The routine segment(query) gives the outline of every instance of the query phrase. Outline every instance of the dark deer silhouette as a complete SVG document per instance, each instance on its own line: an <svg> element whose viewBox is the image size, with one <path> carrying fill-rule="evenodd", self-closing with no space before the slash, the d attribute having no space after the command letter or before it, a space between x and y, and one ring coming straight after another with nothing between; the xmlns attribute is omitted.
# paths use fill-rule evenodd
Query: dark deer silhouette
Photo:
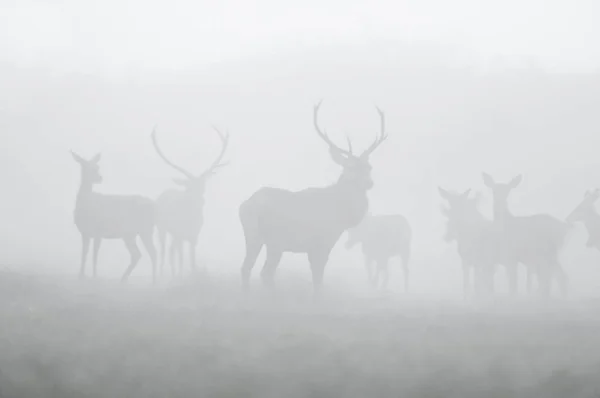
<svg viewBox="0 0 600 398"><path fill-rule="evenodd" d="M482 173L483 179L486 186L491 189L493 195L494 223L501 236L501 244L503 257L501 262L506 266L509 274L510 291L514 294L517 290L517 267L520 262L527 267L527 290L531 293L532 285L532 276L536 275L544 296L549 296L551 287L551 279L556 275L562 294L567 295L567 277L559 261L560 250L565 242L569 226L565 222L546 214L537 214L526 216L516 216L511 213L508 207L508 197L511 191L519 185L522 179L521 175L514 177L509 183L497 183L488 173Z"/></svg>
<svg viewBox="0 0 600 398"><path fill-rule="evenodd" d="M388 263L391 258L397 256L401 257L404 275L404 288L407 293L409 286L409 268L412 234L412 229L404 216L398 214L374 215L367 213L360 224L348 230L348 239L345 246L348 250L360 243L368 276L369 281L375 288L379 283L379 276L383 273L382 286L386 288L389 277ZM377 264L374 270L373 263Z"/></svg>
<svg viewBox="0 0 600 398"><path fill-rule="evenodd" d="M600 251L600 216L595 209L595 204L600 197L600 189L594 189L596 190L586 192L582 201L569 215L565 221L570 224L577 222L582 222L586 228L588 233L588 238L586 244L587 248L594 248Z"/></svg>
<svg viewBox="0 0 600 398"><path fill-rule="evenodd" d="M196 248L199 235L204 222L203 214L205 189L207 180L212 176L222 167L228 164L221 162L225 154L229 141L229 135L221 133L217 128L213 127L221 141L221 150L218 156L206 170L199 174L195 175L170 161L162 152L157 142L155 128L151 135L155 150L164 162L184 175L184 179L177 178L173 179L175 183L183 187L183 190L171 189L165 191L156 200L157 212L157 222L161 251L161 274L164 267L166 246L166 237L168 233L171 237L171 256L170 260L173 274L175 276L175 255L179 254L180 270L180 276L183 272L183 244L188 241L189 245L190 264L192 271L196 272Z"/></svg>
<svg viewBox="0 0 600 398"><path fill-rule="evenodd" d="M137 195L106 195L94 192L93 186L102 182L98 164L101 158L100 154L87 161L75 153L71 152L74 159L80 164L81 172L81 180L74 213L74 221L81 235L82 245L80 277L85 277L85 268L90 242L93 238L94 245L93 252L93 277L97 276L97 257L103 239L122 239L131 257L131 261L121 280L125 283L141 257L141 254L136 242L138 234L151 258L154 284L156 280L156 252L153 241L153 235L155 223L155 205L151 199Z"/></svg>
<svg viewBox="0 0 600 398"><path fill-rule="evenodd" d="M458 254L461 260L463 275L463 294L466 299L475 286L476 292L480 294L493 292L493 278L496 268L499 263L499 248L497 243L498 235L491 220L486 219L478 210L479 196L469 198L470 189L460 194L437 187L441 197L446 200L448 206L442 206L442 213L447 217L446 232L444 238L445 242L456 242Z"/></svg>
<svg viewBox="0 0 600 398"><path fill-rule="evenodd" d="M267 187L262 187L240 205L239 215L245 237L246 253L241 271L243 286L248 287L251 271L262 248L266 244L267 258L261 273L261 279L267 286L272 286L276 269L284 252L306 253L311 267L313 284L316 292L321 289L325 267L332 249L344 231L359 224L368 210L368 202L367 193L373 186L369 156L386 138L384 113L377 107L380 118L380 132L371 146L359 156L353 154L351 141L348 138L348 151L336 146L319 127L318 120L319 103L314 107L313 120L315 129L318 135L328 146L332 160L343 168L341 175L335 184L324 187L314 187L296 191Z"/></svg>

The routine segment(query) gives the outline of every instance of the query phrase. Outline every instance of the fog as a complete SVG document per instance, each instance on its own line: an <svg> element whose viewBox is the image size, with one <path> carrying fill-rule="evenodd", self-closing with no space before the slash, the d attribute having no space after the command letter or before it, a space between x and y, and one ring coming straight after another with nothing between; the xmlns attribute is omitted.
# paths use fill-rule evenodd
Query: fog
<svg viewBox="0 0 600 398"><path fill-rule="evenodd" d="M80 356L87 348L101 364L93 333L79 341L81 350L59 341L39 343L54 331L69 337L86 324L105 323L134 344L144 333L127 334L137 318L155 331L142 338L167 349L170 362L182 364L185 339L209 345L202 337L176 336L179 326L193 335L223 333L230 344L226 362L211 382L210 395L222 393L275 396L287 388L295 396L349 396L363 390L386 397L401 392L433 397L442 392L423 392L407 381L414 370L397 368L383 352L393 346L421 367L442 368L452 359L476 368L500 361L498 345L546 341L552 365L536 358L527 371L507 364L527 384L541 383L555 371L589 369L600 363L587 336L598 328L597 307L584 326L563 331L562 326L583 321L576 317L598 297L600 252L585 245L589 234L581 222L572 225L559 259L569 281L569 298L559 300L560 316L540 319L525 291L525 270L519 269L519 301L504 303L510 289L502 266L494 279L501 308L480 308L490 340L471 336L473 302L463 300L461 258L454 243L445 242L446 224L438 187L459 192L470 189L481 194L480 209L488 219L494 220L492 191L483 183L482 172L502 183L522 174L522 182L509 194L509 210L516 215L547 214L564 221L600 179L598 104L600 100L599 6L593 2L506 1L492 5L472 1L370 2L276 2L106 1L98 3L68 1L6 1L0 8L0 178L3 188L0 203L0 264L4 265L7 302L47 311L42 326L26 326L18 310L11 309L5 337L21 336L10 358L30 339L47 348L27 352L35 358L49 349L57 359L44 359L50 368L61 362L64 372L49 379L71 379L64 355ZM373 142L380 127L376 105L385 112L387 139L369 158L374 186L368 192L370 215L402 214L412 229L409 293L405 292L399 258L391 259L388 289L370 289L360 248L345 249L345 232L331 251L324 275L325 302L314 304L311 270L305 254L284 253L276 274L276 296L268 296L259 276L266 254L259 256L251 280L253 299L243 299L239 273L245 254L244 232L239 217L239 205L265 185L294 191L336 183L342 171L313 127L313 106L322 100L319 124L342 149L348 136L359 154ZM93 188L104 194L141 195L155 200L184 176L161 160L150 139L154 128L165 155L195 175L207 170L222 147L212 125L230 135L224 161L230 162L206 181L204 219L195 253L204 277L193 276L186 256L184 278L171 278L169 263L153 288L151 262L145 250L126 287L115 288L130 259L121 239L105 240L99 253L98 278L91 279L92 259L88 259L86 281L78 281L82 240L73 218L81 176L70 150L88 160L100 152L99 169L104 181ZM273 328L290 329L309 351L328 343L352 354L351 341L364 347L377 369L396 369L396 375L377 373L378 378L346 356L357 380L369 379L374 384L343 392L337 384L344 378L338 369L309 388L301 379L313 371L293 369L275 390L227 378L228 372L253 372L249 349L256 333L271 336ZM155 390L126 387L107 394L95 389L96 375L75 383L73 396L161 396L169 384L179 384L181 396L198 395L198 383L164 375L159 383L155 370L129 373L134 380L154 379ZM450 331L435 338L441 356L425 354L415 336L433 323ZM273 375L281 374L264 341L257 358L267 361ZM546 385L523 393L517 382L511 396L547 395ZM563 351L588 349L589 355L561 362ZM42 392L18 390L26 376L9 381L19 394L49 396ZM465 376L455 394L477 394ZM487 346L481 353L466 355L471 343ZM108 313L84 315L84 308L104 308ZM329 343L311 341L311 333L327 336ZM114 344L113 337L101 336L102 344ZM406 339L391 338L399 327ZM202 325L189 321L197 316L207 319ZM122 319L119 311L131 311L131 319ZM264 380L270 373L265 369L256 379ZM173 326L162 325L163 319L173 319ZM155 307L156 317L143 314ZM228 316L245 320L236 325ZM289 360L301 360L294 351Z"/></svg>

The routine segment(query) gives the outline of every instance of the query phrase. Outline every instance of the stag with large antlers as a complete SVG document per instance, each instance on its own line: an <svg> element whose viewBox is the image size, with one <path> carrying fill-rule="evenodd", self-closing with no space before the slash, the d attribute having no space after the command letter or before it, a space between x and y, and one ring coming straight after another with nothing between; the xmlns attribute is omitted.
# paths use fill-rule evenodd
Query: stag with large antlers
<svg viewBox="0 0 600 398"><path fill-rule="evenodd" d="M383 288L387 287L389 276L388 264L391 258L397 256L401 258L404 275L404 290L408 293L409 283L409 265L412 234L412 230L406 218L399 214L372 215L367 213L361 223L355 227L348 230L348 238L345 245L346 249L350 249L360 242L369 281L375 288L379 283L379 276L383 275L381 282ZM376 268L372 268L375 262Z"/></svg>
<svg viewBox="0 0 600 398"><path fill-rule="evenodd" d="M244 287L248 287L251 271L262 248L266 245L267 257L260 276L264 284L272 286L276 269L284 252L306 253L310 264L315 292L321 289L325 267L332 249L344 231L359 224L368 210L367 191L373 187L369 157L378 146L386 140L384 113L377 107L380 118L380 132L370 147L358 156L353 154L351 142L348 137L348 149L343 149L335 145L326 133L320 129L318 122L319 103L314 107L313 118L314 127L318 136L327 144L332 160L343 168L338 181L326 187L314 187L296 191L267 187L261 188L239 206L239 215L245 236L246 252L241 272Z"/></svg>
<svg viewBox="0 0 600 398"><path fill-rule="evenodd" d="M595 248L600 251L600 217L595 208L595 204L600 197L600 189L594 189L596 190L586 192L582 201L569 215L565 221L570 224L577 222L582 222L586 228L588 233L588 238L586 244L587 248Z"/></svg>
<svg viewBox="0 0 600 398"><path fill-rule="evenodd" d="M508 207L508 198L511 191L519 185L522 179L520 175L514 178L509 183L497 183L488 173L482 173L484 184L493 192L493 203L494 223L502 238L500 243L503 255L502 262L509 272L510 291L516 294L517 286L517 265L520 263L525 265L528 271L527 286L528 291L531 291L532 281L531 277L535 274L541 287L543 296L549 296L551 288L550 284L553 277L557 278L562 294L567 295L567 277L559 261L559 253L566 240L568 229L568 224L547 214L537 214L526 216L516 216L511 213Z"/></svg>
<svg viewBox="0 0 600 398"><path fill-rule="evenodd" d="M183 190L171 189L167 190L160 195L156 201L157 209L157 222L161 251L161 274L163 269L165 261L166 238L167 234L171 236L171 264L173 276L176 272L174 261L175 254L179 253L180 267L180 275L183 271L183 246L185 242L189 243L189 254L191 270L196 272L196 250L199 234L204 222L203 214L205 189L207 180L228 163L222 161L229 143L229 135L220 131L215 127L213 127L221 142L221 149L219 155L206 170L199 174L195 175L182 167L177 165L167 158L159 147L156 136L156 129L154 129L151 136L155 150L165 163L182 174L185 179L175 178L174 182L183 187Z"/></svg>
<svg viewBox="0 0 600 398"><path fill-rule="evenodd" d="M75 153L71 152L74 160L80 164L81 172L81 180L76 202L74 221L81 235L82 245L80 277L85 277L85 267L91 239L94 243L93 252L93 277L97 276L97 259L100 247L103 239L122 239L131 257L130 263L122 277L122 282L126 281L142 256L135 240L139 235L152 260L153 282L156 282L156 252L153 240L153 235L155 223L154 203L151 199L137 195L128 196L122 195L106 195L94 192L93 186L102 182L98 164L101 158L100 153L88 161Z"/></svg>

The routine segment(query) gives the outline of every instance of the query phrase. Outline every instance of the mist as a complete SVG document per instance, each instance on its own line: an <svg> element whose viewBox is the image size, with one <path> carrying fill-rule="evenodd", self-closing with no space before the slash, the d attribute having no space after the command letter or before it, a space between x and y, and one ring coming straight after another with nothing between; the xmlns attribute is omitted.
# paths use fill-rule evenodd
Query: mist
<svg viewBox="0 0 600 398"><path fill-rule="evenodd" d="M163 348L147 353L149 362L165 354L171 366L198 369L202 355L227 357L222 368L204 368L217 379L201 381L150 367L121 377L109 393L98 390L99 376L91 370L77 382L61 384L56 396L159 396L173 386L175 396L198 395L203 385L209 397L222 393L276 396L287 390L293 396L360 396L367 391L376 395L439 396L456 382L455 395L468 396L586 396L600 386L587 374L600 363L592 336L599 328L596 303L600 278L599 255L583 223L571 224L559 261L568 279L568 297L549 303L525 294L525 266L518 269L518 298L511 297L508 271L500 266L494 277L494 299L484 303L463 297L462 259L456 244L445 240L448 226L438 188L479 195L478 208L486 219L495 220L494 198L481 173L489 173L499 184L523 176L508 198L508 207L515 216L542 214L564 222L599 180L600 66L598 6L592 2L507 1L495 5L463 0L455 2L305 2L300 5L269 1L250 3L228 0L220 3L111 1L99 3L66 1L12 1L0 6L0 179L4 187L0 202L0 262L4 267L6 305L23 306L6 310L6 339L20 335L18 344L8 346L4 383L15 395L48 396L47 383L74 377L65 357L80 358L89 349L94 366L107 366L94 340L110 345L119 339ZM305 254L285 252L277 269L274 293L261 284L260 272L267 255L261 252L251 277L251 296L244 296L239 276L246 253L245 230L240 222L240 205L264 186L296 191L335 184L344 172L313 127L313 107L321 101L319 121L331 140L343 149L349 136L356 153L368 148L381 128L376 106L385 112L386 139L369 157L373 187L367 191L369 215L402 215L410 226L410 288L405 292L402 263L396 256L389 261L389 283L385 289L370 288L360 247L347 248L345 231L329 253L323 280L324 298L314 301L311 268ZM88 160L101 153L98 168L103 180L93 190L108 195L140 195L155 201L185 175L164 163L152 144L152 130L167 157L196 176L208 169L222 148L214 127L230 136L221 168L206 181L195 261L203 276L196 275L184 250L183 277L172 277L168 259L154 286L151 259L141 244L141 258L124 287L118 282L129 263L129 253L121 239L104 239L98 257L97 278L91 277L92 259L87 260L86 278L79 280L82 237L73 219L82 174L70 151ZM31 341L40 347L27 350L27 357L61 371L44 376L38 390L23 390L31 364L16 359ZM341 355L336 369L320 369L297 351L303 343L313 353L327 347ZM545 363L541 356L517 361L498 347L529 347L543 341L552 360ZM80 328L98 327L114 328L115 336L89 334L79 340L80 348L47 338L56 332L73 337ZM501 388L471 369L477 366L511 372L512 395ZM446 369L454 359L464 375L439 379L440 390L431 390L426 369ZM278 338L272 328L294 334L292 352L268 342ZM40 326L27 326L21 313L29 308L44 314ZM249 350L255 343L267 365L257 374ZM548 387L557 378L568 385L575 378L584 388ZM343 384L342 368L354 375L356 390ZM130 387L131 379L152 380L153 388ZM193 344L198 353L186 366L185 344ZM568 351L583 353L568 363L559 358ZM286 368L286 356L306 368ZM321 361L333 367L334 359L323 354ZM476 334L482 326L490 339ZM160 255L158 233L152 236ZM473 345L486 347L472 355ZM320 374L313 384L302 381ZM265 388L278 375L284 379ZM367 356L375 365L363 367Z"/></svg>

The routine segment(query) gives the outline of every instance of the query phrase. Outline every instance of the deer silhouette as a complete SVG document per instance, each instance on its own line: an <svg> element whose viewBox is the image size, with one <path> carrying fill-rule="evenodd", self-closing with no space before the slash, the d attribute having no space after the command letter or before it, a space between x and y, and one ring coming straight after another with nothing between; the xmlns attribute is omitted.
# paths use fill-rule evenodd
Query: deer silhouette
<svg viewBox="0 0 600 398"><path fill-rule="evenodd" d="M595 248L600 251L600 216L595 209L595 204L600 197L600 189L596 189L592 191L588 190L584 195L582 202L570 213L566 220L567 223L571 224L577 222L582 222L586 228L588 233L588 238L586 244L587 248Z"/></svg>
<svg viewBox="0 0 600 398"><path fill-rule="evenodd" d="M467 190L461 194L452 192L438 187L439 194L446 200L448 206L442 206L441 211L447 219L444 240L449 243L456 242L458 254L461 260L463 275L463 292L464 298L468 297L474 286L476 293L480 294L493 292L493 278L496 268L499 263L499 248L497 243L498 235L492 221L485 218L478 208L480 196L469 197L471 190Z"/></svg>
<svg viewBox="0 0 600 398"><path fill-rule="evenodd" d="M275 273L284 252L306 253L310 264L315 293L321 290L325 268L331 251L344 231L359 224L368 210L367 192L373 187L369 157L378 146L386 140L384 112L377 108L380 118L380 132L372 144L359 156L353 154L351 141L347 137L348 151L336 146L320 128L318 122L319 103L313 109L313 124L318 136L328 145L331 158L334 162L342 167L342 172L336 183L323 187L313 187L298 191L267 187L260 188L239 206L239 216L245 238L246 252L241 271L243 287L248 288L251 271L263 246L266 246L266 260L261 273L261 279L266 286L273 286Z"/></svg>
<svg viewBox="0 0 600 398"><path fill-rule="evenodd" d="M519 185L522 179L521 174L515 177L507 183L497 183L488 173L482 173L483 180L486 186L492 191L493 199L494 227L498 230L501 237L499 243L502 249L502 262L507 268L511 293L517 293L517 267L519 263L525 264L527 271L527 289L530 293L532 289L532 276L536 275L542 291L542 295L546 297L550 294L551 284L551 278L556 277L563 295L567 295L567 277L559 261L559 253L565 242L568 230L568 224L547 214L537 214L526 216L516 216L511 213L508 207L508 198L511 191Z"/></svg>
<svg viewBox="0 0 600 398"><path fill-rule="evenodd" d="M157 228L159 233L161 252L160 256L161 274L164 267L166 247L166 237L168 233L171 237L170 259L172 270L172 274L175 275L175 255L179 254L179 274L183 274L183 244L188 241L189 247L190 267L194 273L196 269L196 250L199 234L204 223L203 213L205 200L204 199L206 184L209 178L214 175L219 169L228 164L222 162L229 143L229 135L221 133L217 128L213 127L221 142L221 149L219 155L206 170L199 174L195 175L182 167L177 165L168 159L159 147L156 136L156 127L152 132L151 136L154 147L157 153L165 163L182 174L185 178L176 178L172 180L184 189L169 189L163 192L156 200L157 214Z"/></svg>
<svg viewBox="0 0 600 398"><path fill-rule="evenodd" d="M383 274L382 287L387 287L389 276L388 264L391 257L401 256L404 276L404 290L408 293L409 283L409 264L411 248L412 230L406 218L398 214L374 215L367 213L360 224L348 230L348 238L345 245L346 249L350 249L360 243L368 276L368 280L374 287L378 287L380 274ZM373 266L374 262L376 266L374 270Z"/></svg>
<svg viewBox="0 0 600 398"><path fill-rule="evenodd" d="M156 252L153 241L153 235L155 224L155 210L154 203L151 199L138 195L105 195L94 191L94 185L101 183L103 179L99 171L100 153L88 160L71 151L74 160L79 163L81 171L81 181L77 195L74 216L74 221L81 235L82 243L80 278L85 277L85 267L91 239L94 243L93 252L93 276L97 277L97 258L103 239L122 239L131 257L131 261L121 280L125 283L142 256L136 242L137 236L140 237L151 258L154 284L156 280Z"/></svg>

